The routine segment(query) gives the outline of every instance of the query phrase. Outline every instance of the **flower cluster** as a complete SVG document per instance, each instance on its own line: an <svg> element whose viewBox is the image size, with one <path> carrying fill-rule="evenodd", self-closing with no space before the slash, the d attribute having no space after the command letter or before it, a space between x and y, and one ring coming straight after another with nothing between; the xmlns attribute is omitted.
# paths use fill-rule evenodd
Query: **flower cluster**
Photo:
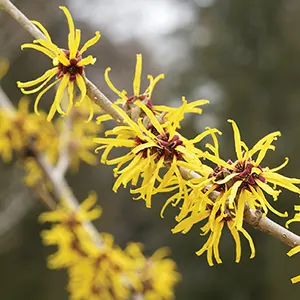
<svg viewBox="0 0 300 300"><path fill-rule="evenodd" d="M114 103L113 107L123 119L123 124L105 132L106 138L95 138L94 142L102 145L96 148L97 152L104 149L100 162L110 165L117 165L113 172L117 179L113 187L113 191L117 191L121 184L126 187L129 182L135 187L141 179L140 187L131 190L131 194L140 194L134 199L145 199L147 207L151 207L152 196L161 192L167 192L178 189L180 194L186 194L188 181L183 178L180 172L181 166L204 174L206 170L200 159L204 157L203 152L194 146L213 132L219 132L215 130L209 129L190 140L186 139L176 130L180 128L180 123L183 119L185 113L202 113L200 106L207 104L209 100L197 100L188 104L184 96L181 108L175 108L164 106L153 106L151 99L153 89L158 80L164 77L161 73L155 78L149 74L150 84L144 93L140 95L141 74L142 56L137 54L136 69L133 84L134 95L128 98L125 91L119 91L110 81L107 74L110 69L106 69L105 78L112 90L120 97L116 103L123 103L123 110ZM130 149L126 155L111 159L107 157L113 149L120 147L125 147ZM105 115L98 118L98 123L108 119ZM161 172L165 169L165 174L161 178Z"/></svg>
<svg viewBox="0 0 300 300"><path fill-rule="evenodd" d="M63 148L70 163L70 168L76 171L79 167L81 161L94 166L97 162L96 156L91 152L94 148L93 138L103 129L95 123L85 121L89 113L88 108L84 105L72 108L67 122L58 119L56 123L46 122L46 115L43 111L38 115L29 111L30 100L24 96L19 102L17 110L13 111L4 108L0 110L0 155L4 162L10 162L16 153L18 158L24 162L24 167L26 171L25 180L25 184L29 186L33 186L40 182L45 182L43 174L34 158L37 152L45 154L49 162L54 165L58 163ZM98 112L95 107L94 111Z"/></svg>
<svg viewBox="0 0 300 300"><path fill-rule="evenodd" d="M154 88L159 81L164 78L164 74L160 74L154 78L152 75L148 75L149 83L148 87L146 89L142 94L140 90L142 70L142 54L136 54L136 64L135 73L133 81L133 95L128 97L127 95L127 91L117 89L111 81L108 75L112 68L108 67L105 71L104 78L107 84L114 93L119 97L113 104L122 104L124 111L129 114L130 118L135 121L140 117L141 110L134 104L136 100L142 101L150 108L152 108L152 104L151 99ZM101 116L97 118L98 123L112 119L110 115L104 114L106 115Z"/></svg>
<svg viewBox="0 0 300 300"><path fill-rule="evenodd" d="M10 162L12 159L14 151L23 151L25 156L31 156L32 153L26 153L29 147L31 146L38 150L46 153L50 161L55 161L57 156L57 145L58 147L57 131L52 123L45 122L46 117L44 113L37 115L29 112L29 99L25 97L22 97L19 102L17 111L14 112L4 108L0 110L0 120L1 124L0 131L0 152L2 159L6 162ZM39 130L43 127L43 131Z"/></svg>
<svg viewBox="0 0 300 300"><path fill-rule="evenodd" d="M83 53L100 39L100 34L97 30L94 37L88 41L79 49L81 38L81 31L75 28L71 14L66 7L62 6L60 8L64 13L67 19L69 27L68 44L68 49L62 49L53 43L49 34L42 24L36 21L31 22L45 35L45 40L43 39L34 40L33 43L23 44L21 49L29 48L34 49L43 53L51 59L54 67L47 71L37 79L26 82L17 82L18 86L24 94L32 94L40 91L35 102L34 110L38 115L38 105L41 98L47 91L58 83L59 83L54 100L50 109L47 119L48 121L52 120L56 111L62 115L67 115L74 104L74 100L75 82L81 93L81 96L76 105L80 105L85 99L90 101L91 100L85 97L87 92L84 77L84 70L85 66L95 63L96 59L92 56L82 57ZM69 102L66 110L64 111L61 104L65 90L67 90ZM51 84L47 85L55 76L56 78ZM25 90L31 87L33 87L31 90ZM34 87L39 84L39 86L34 88Z"/></svg>
<svg viewBox="0 0 300 300"><path fill-rule="evenodd" d="M180 193L186 193L186 181L182 176L180 172L180 167L186 167L204 174L205 170L200 159L203 158L203 152L197 149L194 145L199 142L206 136L211 134L211 130L206 131L191 140L187 140L176 131L178 125L175 118L168 119L164 116L162 125L159 121L152 110L140 101L136 101L135 105L140 108L145 115L144 119L139 119L137 124L131 120L125 112L115 105L113 106L124 119L124 125L117 126L113 129L105 132L105 136L115 136L111 138L95 138L94 141L102 145L95 150L98 151L104 149L101 160L101 162L109 165L117 165L113 172L117 178L113 188L115 193L122 184L125 188L130 181L133 186L138 184L139 179L143 178L139 188L131 190L131 193L140 195L137 199L145 199L147 207L151 207L151 196L160 192L165 192L179 188ZM115 147L125 147L130 149L126 155L111 159L107 157ZM168 168L163 177L160 174L162 170ZM195 106L199 105L199 102L195 101Z"/></svg>
<svg viewBox="0 0 300 300"><path fill-rule="evenodd" d="M55 211L43 213L40 217L40 221L53 223L51 229L42 231L42 236L43 240L46 245L55 245L58 247L56 252L49 257L48 264L50 268L67 268L69 276L68 289L72 299L78 300L89 299L127 299L136 295L142 294L148 299L174 299L173 286L179 281L180 277L176 270L176 264L170 259L165 259L167 252L163 249L158 250L152 257L146 258L142 253L140 244L131 243L123 251L115 244L111 235L101 233L102 242L100 245L94 242L94 237L89 234L84 227L84 223L90 221L94 220L101 215L101 209L94 206L96 202L96 195L92 192L87 199L75 210L70 209L67 204L61 204Z"/></svg>
<svg viewBox="0 0 300 300"><path fill-rule="evenodd" d="M288 159L280 166L272 169L262 166L262 162L268 150L275 150L273 143L281 133L279 132L272 133L259 140L250 150L247 146L241 139L239 129L234 121L229 120L233 128L237 160L233 161L230 160L226 161L220 158L218 143L215 147L209 146L210 152L205 157L218 165L212 170L206 181L201 181L198 183L196 179L191 182L194 186L187 197L191 200L188 208L181 212L179 223L173 230L173 233L181 232L185 233L189 231L193 225L208 219L207 223L200 228L204 235L209 234L209 238L202 248L197 253L198 256L206 252L209 265L213 265L213 255L217 263L221 263L218 247L223 227L226 223L236 243L236 262L240 262L241 250L241 245L239 233L242 233L249 242L251 250L251 259L255 254L255 248L251 237L243 227L244 212L246 209L261 210L263 215L267 214L269 210L279 216L283 217L287 217L287 213L280 213L270 204L265 195L265 193L272 196L275 201L281 191L276 189L278 185L300 195L300 189L294 184L300 184L300 179L290 178L284 176L276 173L288 163Z"/></svg>

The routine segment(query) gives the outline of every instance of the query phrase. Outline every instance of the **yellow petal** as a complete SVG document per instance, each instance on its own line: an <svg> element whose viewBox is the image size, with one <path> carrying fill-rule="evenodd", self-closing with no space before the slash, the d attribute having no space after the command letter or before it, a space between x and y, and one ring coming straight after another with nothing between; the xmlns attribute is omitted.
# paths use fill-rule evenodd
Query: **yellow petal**
<svg viewBox="0 0 300 300"><path fill-rule="evenodd" d="M259 165L262 161L265 156L267 151L269 150L272 143L280 134L280 132L277 132L277 134L270 135L270 136L261 147L260 151L259 152L258 156L256 160L256 164Z"/></svg>
<svg viewBox="0 0 300 300"><path fill-rule="evenodd" d="M121 98L125 101L127 100L126 93L127 95L127 92L123 90L122 92L120 91L114 86L109 77L108 74L111 70L111 68L109 67L105 70L104 77L106 82L111 90L115 93Z"/></svg>
<svg viewBox="0 0 300 300"><path fill-rule="evenodd" d="M89 107L89 116L87 120L84 122L89 123L93 118L94 114L94 110L91 99L89 98L87 99L89 99L88 103Z"/></svg>
<svg viewBox="0 0 300 300"><path fill-rule="evenodd" d="M52 83L39 93L35 101L34 106L34 112L38 115L39 115L38 106L40 100L43 95L58 82L62 79L58 79Z"/></svg>
<svg viewBox="0 0 300 300"><path fill-rule="evenodd" d="M91 192L88 197L88 198L85 199L80 205L80 209L86 211L90 210L96 203L97 201L97 194L95 192Z"/></svg>
<svg viewBox="0 0 300 300"><path fill-rule="evenodd" d="M263 147L263 145L267 140L272 139L276 139L276 136L280 136L282 134L279 131L271 133L259 140L249 152L249 155L252 156ZM273 146L271 146L268 148L273 150L276 148Z"/></svg>
<svg viewBox="0 0 300 300"><path fill-rule="evenodd" d="M231 173L233 174L226 175L224 179L216 181L215 181L216 183L222 185L220 184L224 184L226 183L235 177L236 177L240 174L236 173Z"/></svg>
<svg viewBox="0 0 300 300"><path fill-rule="evenodd" d="M59 55L65 54L64 53L64 52L54 44L51 42L47 40L39 39L38 40L34 40L33 43L35 44L39 44L53 52L56 56Z"/></svg>
<svg viewBox="0 0 300 300"><path fill-rule="evenodd" d="M82 76L78 74L76 74L76 83L79 88L80 92L81 92L81 96L80 100L76 103L76 105L80 105L83 101L85 99L86 93L86 85L84 80Z"/></svg>
<svg viewBox="0 0 300 300"><path fill-rule="evenodd" d="M273 196L274 200L277 200L278 196L279 195L281 191L273 190L268 184L263 182L258 179L259 180L255 180L255 181L260 188L264 190L268 194Z"/></svg>
<svg viewBox="0 0 300 300"><path fill-rule="evenodd" d="M90 55L88 56L77 63L77 66L80 67L91 64L93 65L96 61L96 57L95 59L94 57Z"/></svg>
<svg viewBox="0 0 300 300"><path fill-rule="evenodd" d="M245 207L246 195L245 191L241 191L241 192L238 199L237 203L236 218L236 226L238 230L241 230L243 224L243 220Z"/></svg>
<svg viewBox="0 0 300 300"><path fill-rule="evenodd" d="M59 7L64 13L67 19L69 28L70 38L70 42L72 45L75 39L75 28L73 20L71 15L68 9L64 6L59 6ZM69 48L70 50L70 45Z"/></svg>
<svg viewBox="0 0 300 300"><path fill-rule="evenodd" d="M216 224L215 231L214 229L215 233L216 236L215 241L213 245L213 250L214 256L216 260L217 263L220 264L222 263L222 261L220 257L219 250L219 246L220 238L222 233L223 225L224 227L224 222L219 222Z"/></svg>
<svg viewBox="0 0 300 300"><path fill-rule="evenodd" d="M272 207L267 200L264 195L263 191L258 187L256 187L256 190L259 196L259 200L260 199L264 202L268 209L274 213L275 214L281 217L287 217L288 215L288 213L287 212L283 213L281 213Z"/></svg>
<svg viewBox="0 0 300 300"><path fill-rule="evenodd" d="M288 163L289 161L288 157L285 157L285 159L284 163L283 163L279 166L275 168L270 169L270 171L274 173L285 167Z"/></svg>
<svg viewBox="0 0 300 300"><path fill-rule="evenodd" d="M229 119L228 122L232 124L232 126L234 134L235 148L238 160L242 160L243 157L241 148L242 148L240 132L238 128L236 123L232 120Z"/></svg>
<svg viewBox="0 0 300 300"><path fill-rule="evenodd" d="M56 54L50 50L42 46L28 43L27 44L23 44L21 47L22 50L28 48L36 50L41 52L48 56L49 58L54 59L56 56Z"/></svg>
<svg viewBox="0 0 300 300"><path fill-rule="evenodd" d="M96 118L96 124L100 125L101 123L105 121L112 120L112 116L111 116L107 114L99 116Z"/></svg>
<svg viewBox="0 0 300 300"><path fill-rule="evenodd" d="M73 106L73 98L74 86L74 82L72 81L71 80L68 84L68 99L69 101L67 109L66 114L68 114Z"/></svg>
<svg viewBox="0 0 300 300"><path fill-rule="evenodd" d="M248 232L243 228L242 228L238 231L242 232L242 233L245 237L248 240L251 252L250 259L254 258L255 256L255 248L252 238Z"/></svg>
<svg viewBox="0 0 300 300"><path fill-rule="evenodd" d="M286 254L290 257L300 252L300 245L296 246L290 250L290 251Z"/></svg>
<svg viewBox="0 0 300 300"><path fill-rule="evenodd" d="M300 282L300 275L297 276L292 278L291 277L291 282L294 284Z"/></svg>
<svg viewBox="0 0 300 300"><path fill-rule="evenodd" d="M240 181L235 182L231 188L230 189L229 207L231 208L232 207L236 197L237 197L238 190L241 185L244 182L240 180Z"/></svg>
<svg viewBox="0 0 300 300"><path fill-rule="evenodd" d="M238 263L240 262L241 254L241 244L239 235L237 230L233 224L231 220L229 223L228 221L228 227L230 230L233 237L235 241L236 247L236 258L235 262Z"/></svg>
<svg viewBox="0 0 300 300"><path fill-rule="evenodd" d="M296 185L295 187L294 183L299 184L300 182L300 180L295 178L289 178L279 174L271 172L264 172L263 176L270 182L285 188L293 192L300 194L300 190Z"/></svg>
<svg viewBox="0 0 300 300"><path fill-rule="evenodd" d="M75 32L75 38L73 44L69 46L70 53L69 58L70 59L71 59L75 58L79 47L81 36L81 31L78 29L76 29Z"/></svg>
<svg viewBox="0 0 300 300"><path fill-rule="evenodd" d="M97 43L101 36L100 32L98 31L95 32L95 37L92 38L86 42L80 50L79 53L79 55L81 55L90 47Z"/></svg>
<svg viewBox="0 0 300 300"><path fill-rule="evenodd" d="M45 85L46 86L49 81L55 76L57 72L57 68L53 68L53 69L47 71L40 77L36 79L25 83L17 82L18 87L21 87L21 89L22 93L26 94L30 94L35 93L42 89ZM38 84L39 83L41 82L44 81L42 84L35 88L31 90L25 90L23 87L27 86L27 87Z"/></svg>
<svg viewBox="0 0 300 300"><path fill-rule="evenodd" d="M201 249L196 252L196 255L201 256L206 250L207 252L208 246L210 243L212 239L212 234L211 234L207 241L202 247Z"/></svg>
<svg viewBox="0 0 300 300"><path fill-rule="evenodd" d="M150 121L152 124L160 134L164 134L164 131L162 126L157 119L151 110L145 105L141 102L140 101L136 101L135 104L143 110L150 120Z"/></svg>
<svg viewBox="0 0 300 300"><path fill-rule="evenodd" d="M68 58L66 57L65 53L61 53L63 54L59 54L57 57L58 61L65 66L68 67L70 66L70 62Z"/></svg>
<svg viewBox="0 0 300 300"><path fill-rule="evenodd" d="M139 96L140 94L140 85L141 81L142 63L142 56L141 54L137 54L136 57L136 65L134 78L133 83L133 91L135 96Z"/></svg>
<svg viewBox="0 0 300 300"><path fill-rule="evenodd" d="M94 137L93 142L102 144L113 145L116 147L128 147L130 148L135 147L136 143L134 140L121 139L107 138L95 138Z"/></svg>
<svg viewBox="0 0 300 300"><path fill-rule="evenodd" d="M149 98L151 98L153 91L154 88L158 81L160 81L160 80L165 78L165 75L164 74L160 74L154 78L150 75L148 75L148 79L150 80L150 83L148 87L145 92L145 94L147 93L149 94Z"/></svg>
<svg viewBox="0 0 300 300"><path fill-rule="evenodd" d="M57 90L54 101L51 107L47 117L47 121L51 121L56 111L57 111L63 96L64 90L65 90L67 86L69 81L69 77L65 75L62 79L60 84Z"/></svg>
<svg viewBox="0 0 300 300"><path fill-rule="evenodd" d="M31 20L31 24L32 23L37 26L40 31L45 35L48 41L52 42L51 39L51 38L48 32L44 26L39 22L34 20Z"/></svg>
<svg viewBox="0 0 300 300"><path fill-rule="evenodd" d="M139 126L129 118L129 116L125 113L123 109L114 104L113 103L111 107L115 109L121 116L128 125L133 128L138 136L143 137L143 135L141 135L141 132Z"/></svg>

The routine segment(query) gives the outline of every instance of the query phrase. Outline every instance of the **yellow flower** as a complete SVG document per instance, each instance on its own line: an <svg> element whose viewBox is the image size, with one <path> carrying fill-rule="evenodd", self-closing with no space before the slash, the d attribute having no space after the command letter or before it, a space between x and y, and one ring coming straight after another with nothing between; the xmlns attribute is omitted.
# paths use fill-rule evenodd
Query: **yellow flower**
<svg viewBox="0 0 300 300"><path fill-rule="evenodd" d="M49 257L48 264L50 268L55 268L68 267L75 263L81 256L85 257L87 251L91 251L91 249L96 248L88 234L82 226L82 223L97 219L101 214L101 210L99 207L91 208L95 205L97 198L95 194L91 193L87 199L81 203L77 210L75 211L69 208L67 204L63 203L54 211L42 213L38 219L42 222L48 222L57 223L49 230L44 230L42 233L43 242L47 245L57 245L58 249L57 252Z"/></svg>
<svg viewBox="0 0 300 300"><path fill-rule="evenodd" d="M0 131L0 155L2 156L3 160L7 162L11 160L13 155L13 151L24 151L23 156L27 157L27 150L29 145L40 151L45 152L48 158L52 162L54 162L57 156L57 131L51 123L46 122L46 117L43 113L38 116L29 112L29 99L26 97L22 97L19 102L17 111L15 112L9 111L5 109L0 109L0 120L1 124ZM43 127L43 131L39 130Z"/></svg>
<svg viewBox="0 0 300 300"><path fill-rule="evenodd" d="M128 299L131 292L130 290L132 282L138 278L136 278L134 264L131 258L127 256L125 252L115 245L112 235L102 233L101 236L103 239L103 247L92 253L87 252L86 256L80 259L69 268L69 280L68 289L73 299L79 300L84 299ZM127 280L123 279L127 276Z"/></svg>
<svg viewBox="0 0 300 300"><path fill-rule="evenodd" d="M143 255L141 246L136 243L130 243L124 251L131 257L138 270L140 283L136 288L136 292L144 295L145 299L174 299L174 287L178 282L181 278L180 274L176 272L176 265L174 261L166 257L170 254L169 248L161 248L156 251L151 257L147 258Z"/></svg>
<svg viewBox="0 0 300 300"><path fill-rule="evenodd" d="M164 78L164 74L159 74L155 79L152 75L148 75L148 78L150 82L148 86L145 91L141 94L140 88L141 84L142 64L142 54L137 54L136 57L136 64L135 73L133 81L133 96L127 97L127 92L124 90L120 91L114 86L109 78L108 74L111 70L111 68L107 68L104 76L106 81L108 85L112 90L114 92L124 101L124 103L127 101L142 100L144 99L139 97L143 96L147 97L151 100L152 93L155 86L158 81Z"/></svg>
<svg viewBox="0 0 300 300"><path fill-rule="evenodd" d="M184 118L184 114L187 113L191 113L202 114L202 109L198 107L209 103L209 101L205 99L198 100L188 103L185 97L183 95L182 100L182 104L180 107L176 107L172 108L167 106L159 105L154 105L153 108L155 112L160 112L165 113L164 118L171 122L174 126L175 129L180 129L180 123Z"/></svg>
<svg viewBox="0 0 300 300"><path fill-rule="evenodd" d="M207 223L201 227L202 235L210 234L206 242L196 254L199 256L206 252L208 264L212 267L214 265L213 256L218 264L222 263L219 252L219 245L224 225L226 224L232 235L236 245L236 257L235 262L238 263L241 257L241 243L239 233L240 231L247 240L248 240L251 251L251 258L255 257L255 249L253 241L251 237L245 229L243 228L238 229L236 225L236 218L233 211L226 208L226 200L230 194L230 191L221 191L217 199L214 202L207 197L208 193L204 194L200 189L193 189L188 197L190 200L190 206L186 209L185 218L182 217L172 231L174 233L181 232L185 234L191 229L193 225L200 223L207 219Z"/></svg>
<svg viewBox="0 0 300 300"><path fill-rule="evenodd" d="M41 98L48 90L59 82L60 82L55 97L54 101L50 109L47 119L49 121L52 119L56 111L63 115L67 115L73 105L74 91L74 84L75 82L81 92L81 98L77 105L80 105L86 96L86 87L84 79L84 70L85 66L95 63L96 59L91 56L87 56L86 58L82 58L82 54L90 47L96 43L100 38L100 33L96 31L95 37L86 42L79 50L79 46L81 38L81 32L79 29L75 29L72 17L70 13L66 7L62 6L60 8L66 16L69 25L68 46L68 50L62 49L53 43L49 34L42 24L36 21L31 22L38 27L45 36L45 40L42 39L34 40L33 43L23 44L21 48L23 49L28 48L34 49L43 53L52 59L53 67L38 78L34 80L26 82L17 82L18 86L24 94L32 94L40 91L36 99L34 109L38 115L38 105ZM68 92L69 103L66 112L63 111L60 104L65 90ZM51 80L55 75L57 79L46 87L45 87ZM25 89L36 86L36 85L40 84L39 86L30 90Z"/></svg>
<svg viewBox="0 0 300 300"><path fill-rule="evenodd" d="M142 54L136 54L136 64L135 73L133 81L133 95L129 97L127 95L127 91L123 90L122 91L116 88L111 81L108 74L111 70L110 67L106 69L104 76L106 82L112 91L120 97L113 104L123 104L124 110L127 111L130 109L132 104L137 100L145 101L145 104L151 108L152 104L151 99L154 88L158 81L164 78L164 74L160 74L154 78L152 75L148 75L149 84L145 91L141 94L140 88L141 84L142 64ZM98 125L99 124L104 121L112 119L110 115L105 114L97 118Z"/></svg>
<svg viewBox="0 0 300 300"><path fill-rule="evenodd" d="M260 140L249 150L245 143L241 139L239 129L234 121L229 120L233 128L235 143L235 149L237 156L237 160L233 162L229 160L226 162L220 158L218 153L212 147L213 155L207 155L207 157L218 165L212 173L211 177L213 185L212 190L220 191L228 188L229 196L228 200L222 199L223 203L225 201L224 209L229 208L235 216L235 223L239 231L242 227L244 211L247 204L253 210L258 208L263 210L265 216L269 210L281 217L286 217L287 213L280 213L271 206L263 193L271 195L276 201L281 191L276 189L278 185L300 195L300 189L295 185L300 183L300 179L290 178L286 177L277 173L281 169L288 163L287 157L284 163L278 167L271 169L268 167L262 167L261 164L268 150L275 150L273 143L281 133L279 131L271 133ZM255 154L256 158L252 158Z"/></svg>
<svg viewBox="0 0 300 300"><path fill-rule="evenodd" d="M24 177L24 184L30 187L34 187L37 183L42 182L44 183L47 182L44 177L44 173L43 172L40 168L36 161L36 160L31 157L29 157L24 160L24 168L26 171L26 173Z"/></svg>
<svg viewBox="0 0 300 300"><path fill-rule="evenodd" d="M233 162L230 160L226 162L220 158L218 141L214 132L210 133L215 144L206 144L211 153L206 153L205 157L217 164L217 168L206 171L211 174L204 178L195 178L190 180L186 198L180 212L176 219L179 222L172 231L175 233L179 232L186 233L196 224L207 219L207 223L201 227L202 235L210 234L208 240L196 254L200 255L207 251L207 258L209 265L213 265L213 256L218 264L222 262L219 253L219 244L223 228L226 223L236 243L236 262L240 262L241 251L239 232L248 240L251 250L251 259L255 254L255 249L251 236L247 233L243 227L243 219L245 209L261 209L265 216L269 210L278 215L283 217L288 216L277 211L273 208L265 197L264 192L272 196L276 200L280 192L275 187L281 186L299 194L300 190L295 184L300 183L299 179L284 177L276 172L282 168L287 164L288 159L279 167L272 169L261 166L262 161L269 149L274 150L275 148L272 144L280 134L279 132L272 133L263 138L255 144L253 148L249 150L245 143L241 139L239 129L234 121L229 120L233 128L235 143L235 148L237 155L237 160Z"/></svg>
<svg viewBox="0 0 300 300"><path fill-rule="evenodd" d="M164 252L159 251L150 258L145 258L141 251L141 246L138 244L131 244L124 250L120 249L114 242L113 237L109 234L101 233L102 243L100 246L95 244L90 236L86 231L83 225L86 221L94 220L99 216L101 212L100 208L92 208L96 201L96 194L91 194L75 211L71 209L65 204L60 205L56 211L44 213L39 217L42 222L53 222L52 229L41 232L43 240L46 245L57 245L58 251L49 257L48 264L49 268L67 268L69 277L68 289L70 294L70 298L76 300L93 300L104 299L111 300L118 299L123 300L131 298L133 295L140 292L146 295L150 290L154 292L158 299L172 299L174 285L178 282L179 274L175 271L176 265L171 259L164 259ZM152 286L149 290L149 282ZM148 286L148 291L144 289Z"/></svg>
<svg viewBox="0 0 300 300"><path fill-rule="evenodd" d="M87 199L84 200L74 212L67 204L63 202L59 205L55 211L46 212L41 214L39 218L40 222L48 222L61 223L68 226L75 225L82 222L95 220L100 217L101 211L100 207L93 207L97 200L97 195L91 192ZM70 224L70 222L73 223L75 224Z"/></svg>
<svg viewBox="0 0 300 300"><path fill-rule="evenodd" d="M288 228L290 223L296 222L300 222L300 205L295 205L294 208L296 212L294 218L291 219L286 222L286 227ZM286 254L290 257L300 252L300 245L297 245ZM297 276L296 276L291 279L292 283L296 283L300 282L300 275L299 275Z"/></svg>
<svg viewBox="0 0 300 300"><path fill-rule="evenodd" d="M300 252L300 245L299 245L295 247L288 252L287 255L290 257ZM300 282L300 275L299 275L297 276L296 276L292 278L291 277L291 281L293 284L296 283Z"/></svg>
<svg viewBox="0 0 300 300"><path fill-rule="evenodd" d="M146 115L142 121L141 117L136 124L122 109L115 105L113 106L124 119L124 125L117 126L112 130L106 131L105 136L116 136L112 138L95 138L94 141L102 145L95 150L97 151L104 149L101 160L101 162L109 165L117 165L114 171L114 175L118 177L113 187L113 191L117 191L122 184L125 188L130 181L133 186L136 186L141 176L143 179L140 187L130 192L134 194L139 193L140 195L137 199L145 199L147 207L151 207L151 196L159 192L165 192L179 188L180 194L185 193L185 189L186 184L178 168L183 167L199 172L203 172L203 166L200 160L204 155L202 151L195 148L193 145L199 142L206 136L211 134L211 130L206 131L191 140L186 139L176 132L177 123L175 119L168 120L166 119L162 125L158 120L152 110L140 101L136 101L135 104ZM112 159L107 158L112 149L117 147L125 147L131 149L126 155ZM163 178L160 178L160 170L166 167L169 167ZM127 167L123 167L125 163Z"/></svg>
<svg viewBox="0 0 300 300"><path fill-rule="evenodd" d="M78 107L74 107L71 111L69 116L70 126L66 125L66 120L62 118L58 119L55 124L58 132L61 136L60 141L63 147L66 147L70 164L70 168L74 171L78 171L79 167L81 161L87 164L92 165L97 165L98 160L94 152L94 145L93 138L102 131L102 127L98 125L94 122L85 122L88 111Z"/></svg>

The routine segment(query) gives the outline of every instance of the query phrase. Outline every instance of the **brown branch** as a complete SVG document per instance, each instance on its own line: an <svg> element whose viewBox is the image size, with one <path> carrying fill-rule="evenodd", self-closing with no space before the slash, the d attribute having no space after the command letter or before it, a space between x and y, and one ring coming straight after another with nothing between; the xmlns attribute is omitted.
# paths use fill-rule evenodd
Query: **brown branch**
<svg viewBox="0 0 300 300"><path fill-rule="evenodd" d="M110 115L119 123L121 123L123 119L111 106L113 104L97 87L90 81L86 78L85 79L87 91L87 94L92 101L103 109L106 113Z"/></svg>
<svg viewBox="0 0 300 300"><path fill-rule="evenodd" d="M262 215L262 212L259 210L254 211L247 208L244 213L244 220L249 224L254 227L254 228L266 233L279 240L287 245L291 247L296 247L294 246L300 245L300 236L297 235L293 233L287 229L273 221L267 217Z"/></svg>
<svg viewBox="0 0 300 300"><path fill-rule="evenodd" d="M246 209L244 215L244 221L260 231L265 232L291 247L296 245L300 245L300 237L271 220L265 216L262 216L260 212ZM25 15L21 12L8 0L0 0L0 4L5 11L9 14L26 30L34 37L38 39L45 38L42 34L30 21ZM89 97L107 113L111 115L118 123L122 122L122 117L111 107L112 103L95 85L86 78L87 94ZM188 176L190 178L198 178L200 175L194 172L181 168L182 177ZM44 159L40 158L39 159L41 167L45 170L51 180L52 173L49 166L46 163ZM58 193L72 193L60 183L56 188ZM209 196L213 201L217 198L218 194L217 192L212 192ZM71 200L73 196L69 194Z"/></svg>

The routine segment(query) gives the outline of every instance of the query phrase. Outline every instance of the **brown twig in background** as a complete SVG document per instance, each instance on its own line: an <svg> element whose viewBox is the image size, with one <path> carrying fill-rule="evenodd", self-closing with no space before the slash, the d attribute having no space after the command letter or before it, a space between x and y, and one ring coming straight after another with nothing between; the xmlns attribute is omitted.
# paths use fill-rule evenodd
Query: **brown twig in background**
<svg viewBox="0 0 300 300"><path fill-rule="evenodd" d="M33 154L33 157L43 172L46 178L51 184L53 188L53 195L55 199L55 203L59 203L63 199L70 207L70 208L75 210L79 208L79 203L72 191L65 180L64 175L58 174L56 169L51 165L43 154L38 152L31 145L27 145ZM93 223L85 222L84 226L91 236L94 242L100 247L103 245L103 242L98 231L92 224ZM9 99L2 89L0 87L0 106L4 108L11 113L15 113L15 110ZM53 198L51 201L50 195L45 195L45 193L38 193L41 199L46 206L51 209L55 208L53 202ZM36 188L36 192L40 192L40 190Z"/></svg>

